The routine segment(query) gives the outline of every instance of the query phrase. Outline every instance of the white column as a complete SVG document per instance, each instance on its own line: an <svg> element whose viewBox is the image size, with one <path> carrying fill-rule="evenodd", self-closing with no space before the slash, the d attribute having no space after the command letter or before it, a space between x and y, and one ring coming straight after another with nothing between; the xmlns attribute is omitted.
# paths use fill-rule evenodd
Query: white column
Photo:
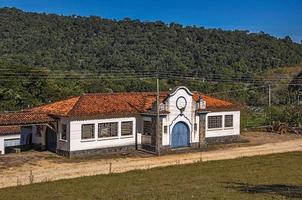
<svg viewBox="0 0 302 200"><path fill-rule="evenodd" d="M4 138L0 138L0 148L1 154L5 154L4 140Z"/></svg>

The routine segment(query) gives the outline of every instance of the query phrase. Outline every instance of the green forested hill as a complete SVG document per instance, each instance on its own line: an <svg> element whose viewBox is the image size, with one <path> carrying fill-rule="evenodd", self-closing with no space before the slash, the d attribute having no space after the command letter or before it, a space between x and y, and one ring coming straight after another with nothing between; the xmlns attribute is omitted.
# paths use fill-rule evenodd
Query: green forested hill
<svg viewBox="0 0 302 200"><path fill-rule="evenodd" d="M207 29L200 27L184 26L172 23L168 25L162 22L142 22L138 20L125 19L120 21L105 19L98 17L62 16L51 14L45 14L27 13L17 9L3 7L0 11L0 67L2 75L0 82L0 110L11 110L58 99L83 92L111 90L150 90L154 84L136 82L124 83L118 86L115 82L89 80L84 83L80 81L66 82L62 80L37 80L32 77L27 79L7 81L5 70L9 69L15 72L21 71L25 73L30 70L66 70L94 72L108 70L125 70L138 71L155 70L158 66L160 71L175 71L179 73L192 74L202 77L219 79L227 76L239 78L253 75L271 68L294 65L302 63L302 45L292 42L290 38L278 39L264 33L250 33L246 31L225 31L217 29Z"/></svg>
<svg viewBox="0 0 302 200"><path fill-rule="evenodd" d="M65 16L28 13L15 9L2 8L0 12L0 53L2 62L31 66L45 67L53 69L89 69L94 70L103 69L122 68L139 70L153 68L160 63L162 67L185 70L187 69L199 71L204 74L221 73L245 73L249 71L258 71L281 66L297 64L302 62L302 45L295 44L289 38L283 39L278 39L263 33L257 34L244 31L226 31L193 27L186 27L176 24L167 25L162 22L143 22L127 19L120 21L116 21L94 17Z"/></svg>

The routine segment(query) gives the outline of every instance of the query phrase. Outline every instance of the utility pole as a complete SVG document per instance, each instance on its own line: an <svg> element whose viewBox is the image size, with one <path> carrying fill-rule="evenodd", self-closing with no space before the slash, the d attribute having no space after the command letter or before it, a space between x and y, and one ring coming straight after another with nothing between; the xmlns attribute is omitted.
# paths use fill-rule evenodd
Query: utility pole
<svg viewBox="0 0 302 200"><path fill-rule="evenodd" d="M271 107L271 86L269 83L268 88L268 106Z"/></svg>
<svg viewBox="0 0 302 200"><path fill-rule="evenodd" d="M159 74L158 65L157 67L157 72L156 83L157 87L156 100L156 151L158 156L160 156L160 137L161 139L160 134L161 134L159 128L160 130L160 107L159 90Z"/></svg>

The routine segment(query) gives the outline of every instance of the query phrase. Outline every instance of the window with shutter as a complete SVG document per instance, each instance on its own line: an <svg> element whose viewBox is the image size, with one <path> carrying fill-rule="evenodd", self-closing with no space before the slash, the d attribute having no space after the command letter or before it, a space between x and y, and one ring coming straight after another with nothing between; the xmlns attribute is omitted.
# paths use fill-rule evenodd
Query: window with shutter
<svg viewBox="0 0 302 200"><path fill-rule="evenodd" d="M122 122L121 125L121 135L124 136L132 135L133 133L133 122L131 121L127 121L129 122Z"/></svg>

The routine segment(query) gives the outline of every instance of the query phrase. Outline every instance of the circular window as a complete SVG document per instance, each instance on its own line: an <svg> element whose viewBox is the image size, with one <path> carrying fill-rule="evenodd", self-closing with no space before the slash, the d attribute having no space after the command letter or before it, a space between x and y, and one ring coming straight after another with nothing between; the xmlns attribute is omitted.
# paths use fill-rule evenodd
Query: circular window
<svg viewBox="0 0 302 200"><path fill-rule="evenodd" d="M187 104L187 102L185 98L183 97L179 97L177 100L176 105L179 110L181 110L185 109L185 108Z"/></svg>

